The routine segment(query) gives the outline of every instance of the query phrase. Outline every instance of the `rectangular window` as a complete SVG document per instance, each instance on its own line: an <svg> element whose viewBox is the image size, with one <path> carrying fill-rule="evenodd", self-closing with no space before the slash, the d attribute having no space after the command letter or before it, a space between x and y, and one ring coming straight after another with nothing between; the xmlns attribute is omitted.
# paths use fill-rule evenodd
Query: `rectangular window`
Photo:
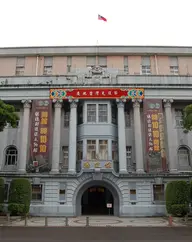
<svg viewBox="0 0 192 242"><path fill-rule="evenodd" d="M130 200L132 201L136 201L136 189L130 189Z"/></svg>
<svg viewBox="0 0 192 242"><path fill-rule="evenodd" d="M171 75L178 75L179 73L178 58L174 56L173 57L169 57L170 63L170 71Z"/></svg>
<svg viewBox="0 0 192 242"><path fill-rule="evenodd" d="M87 160L92 160L96 159L96 140L87 140Z"/></svg>
<svg viewBox="0 0 192 242"><path fill-rule="evenodd" d="M5 183L4 186L4 202L7 202L8 201L9 191L9 184Z"/></svg>
<svg viewBox="0 0 192 242"><path fill-rule="evenodd" d="M129 74L128 63L128 56L124 56L124 72L127 74Z"/></svg>
<svg viewBox="0 0 192 242"><path fill-rule="evenodd" d="M105 56L98 56L98 65L103 68L107 68L107 57Z"/></svg>
<svg viewBox="0 0 192 242"><path fill-rule="evenodd" d="M83 160L83 141L79 141L78 143L77 141L77 159L78 161Z"/></svg>
<svg viewBox="0 0 192 242"><path fill-rule="evenodd" d="M161 184L159 185L153 184L153 200L156 201L163 201L165 200L164 185L165 184Z"/></svg>
<svg viewBox="0 0 192 242"><path fill-rule="evenodd" d="M131 118L130 111L125 111L125 126L127 127L131 127Z"/></svg>
<svg viewBox="0 0 192 242"><path fill-rule="evenodd" d="M117 161L118 159L118 145L117 141L112 141L112 159L113 161Z"/></svg>
<svg viewBox="0 0 192 242"><path fill-rule="evenodd" d="M65 183L60 183L59 196L59 200L60 204L64 204L65 202L66 188Z"/></svg>
<svg viewBox="0 0 192 242"><path fill-rule="evenodd" d="M64 112L64 125L65 129L67 127L69 127L70 113L71 112Z"/></svg>
<svg viewBox="0 0 192 242"><path fill-rule="evenodd" d="M117 105L113 103L112 102L111 109L112 123L113 124L117 124Z"/></svg>
<svg viewBox="0 0 192 242"><path fill-rule="evenodd" d="M108 158L108 140L99 140L99 159L102 160L107 160Z"/></svg>
<svg viewBox="0 0 192 242"><path fill-rule="evenodd" d="M183 128L183 110L181 109L175 109L175 117L176 127L179 128Z"/></svg>
<svg viewBox="0 0 192 242"><path fill-rule="evenodd" d="M142 58L141 71L142 75L150 75L151 73L151 68L150 57L149 56L145 56L143 57Z"/></svg>
<svg viewBox="0 0 192 242"><path fill-rule="evenodd" d="M35 185L37 184L32 184L32 201L42 201L42 189L43 185L41 184Z"/></svg>
<svg viewBox="0 0 192 242"><path fill-rule="evenodd" d="M132 160L132 147L130 146L126 146L126 155L127 165L128 167L131 166Z"/></svg>
<svg viewBox="0 0 192 242"><path fill-rule="evenodd" d="M92 67L96 65L96 56L87 56L86 59L86 66L88 67Z"/></svg>
<svg viewBox="0 0 192 242"><path fill-rule="evenodd" d="M68 165L68 146L64 146L62 147L63 157L63 165L66 166Z"/></svg>
<svg viewBox="0 0 192 242"><path fill-rule="evenodd" d="M96 121L96 104L87 104L87 122L90 122L95 123Z"/></svg>
<svg viewBox="0 0 192 242"><path fill-rule="evenodd" d="M53 59L52 57L44 57L44 73L42 74L47 75L51 75L52 73Z"/></svg>
<svg viewBox="0 0 192 242"><path fill-rule="evenodd" d="M25 65L25 57L17 57L16 66L16 71L15 75L18 76L23 76L24 75Z"/></svg>
<svg viewBox="0 0 192 242"><path fill-rule="evenodd" d="M98 109L98 116L99 122L103 123L107 123L108 121L108 105L106 104L99 104Z"/></svg>

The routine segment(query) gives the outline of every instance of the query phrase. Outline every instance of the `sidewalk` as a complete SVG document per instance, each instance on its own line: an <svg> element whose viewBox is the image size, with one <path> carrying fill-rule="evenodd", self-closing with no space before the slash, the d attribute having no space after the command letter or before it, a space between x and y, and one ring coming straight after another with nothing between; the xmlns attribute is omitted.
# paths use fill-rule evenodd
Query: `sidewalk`
<svg viewBox="0 0 192 242"><path fill-rule="evenodd" d="M111 216L89 216L89 226L95 227L104 227L108 226L115 227L167 227L168 225L168 220L165 218L158 217L146 218L122 218ZM32 217L27 219L27 226L32 227L42 227L46 225L52 227L65 227L66 225L66 219L63 217L48 217L47 219L47 223L45 217ZM11 218L10 222L8 224L7 219L3 218L5 219L0 219L0 226L25 226L25 222L26 223L25 219L17 218ZM87 222L85 216L80 216L82 217L72 218L68 218L68 226L73 227L85 227ZM173 226L185 226L181 221L177 221L173 220Z"/></svg>

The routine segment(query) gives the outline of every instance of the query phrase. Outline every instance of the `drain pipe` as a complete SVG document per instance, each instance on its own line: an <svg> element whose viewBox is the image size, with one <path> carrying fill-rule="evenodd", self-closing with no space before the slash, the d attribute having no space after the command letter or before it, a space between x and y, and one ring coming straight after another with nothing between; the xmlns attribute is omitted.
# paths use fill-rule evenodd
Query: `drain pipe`
<svg viewBox="0 0 192 242"><path fill-rule="evenodd" d="M39 55L37 55L36 60L36 71L35 75L38 76L38 72L39 60Z"/></svg>

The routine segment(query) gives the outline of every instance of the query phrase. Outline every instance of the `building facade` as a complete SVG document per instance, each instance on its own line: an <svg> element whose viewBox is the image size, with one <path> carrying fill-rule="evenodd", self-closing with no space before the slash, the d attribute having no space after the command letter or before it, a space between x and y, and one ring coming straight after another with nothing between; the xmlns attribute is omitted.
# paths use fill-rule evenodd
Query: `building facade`
<svg viewBox="0 0 192 242"><path fill-rule="evenodd" d="M12 128L8 124L0 135L0 176L4 177L6 185L5 203L8 197L10 181L17 177L27 177L32 183L32 200L30 211L33 215L76 216L91 214L113 214L117 216L143 216L162 215L166 213L164 194L167 182L174 180L185 180L190 181L192 177L192 133L183 129L182 118L182 109L192 102L192 47L150 47L128 46L103 46L97 47L89 46L68 47L44 47L0 48L0 99L7 103L14 105L16 110L20 117L17 128Z"/></svg>

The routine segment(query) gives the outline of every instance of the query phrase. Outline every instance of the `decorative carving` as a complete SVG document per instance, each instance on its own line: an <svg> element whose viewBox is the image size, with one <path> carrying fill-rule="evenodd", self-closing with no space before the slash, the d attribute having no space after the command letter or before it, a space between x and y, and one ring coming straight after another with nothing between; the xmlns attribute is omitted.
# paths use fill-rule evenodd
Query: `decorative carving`
<svg viewBox="0 0 192 242"><path fill-rule="evenodd" d="M23 103L23 107L26 108L31 108L31 105L32 101L30 100L22 100L21 102Z"/></svg>
<svg viewBox="0 0 192 242"><path fill-rule="evenodd" d="M116 99L117 107L120 108L124 108L124 104L126 101L126 99Z"/></svg>
<svg viewBox="0 0 192 242"><path fill-rule="evenodd" d="M161 177L156 177L154 180L155 184L161 185L162 183L163 185L163 178Z"/></svg>
<svg viewBox="0 0 192 242"><path fill-rule="evenodd" d="M62 106L63 100L53 100L54 106L56 108L62 108Z"/></svg>
<svg viewBox="0 0 192 242"><path fill-rule="evenodd" d="M72 99L74 100L69 99L70 107L71 108L77 108L77 105L79 100L77 99Z"/></svg>
<svg viewBox="0 0 192 242"><path fill-rule="evenodd" d="M140 103L142 103L142 100L140 99L132 99L133 104L133 108L140 108Z"/></svg>
<svg viewBox="0 0 192 242"><path fill-rule="evenodd" d="M97 180L98 181L102 180L103 176L103 174L99 172L96 172L92 174L93 180Z"/></svg>
<svg viewBox="0 0 192 242"><path fill-rule="evenodd" d="M173 103L173 99L163 99L165 109L166 108L171 108L171 104Z"/></svg>

